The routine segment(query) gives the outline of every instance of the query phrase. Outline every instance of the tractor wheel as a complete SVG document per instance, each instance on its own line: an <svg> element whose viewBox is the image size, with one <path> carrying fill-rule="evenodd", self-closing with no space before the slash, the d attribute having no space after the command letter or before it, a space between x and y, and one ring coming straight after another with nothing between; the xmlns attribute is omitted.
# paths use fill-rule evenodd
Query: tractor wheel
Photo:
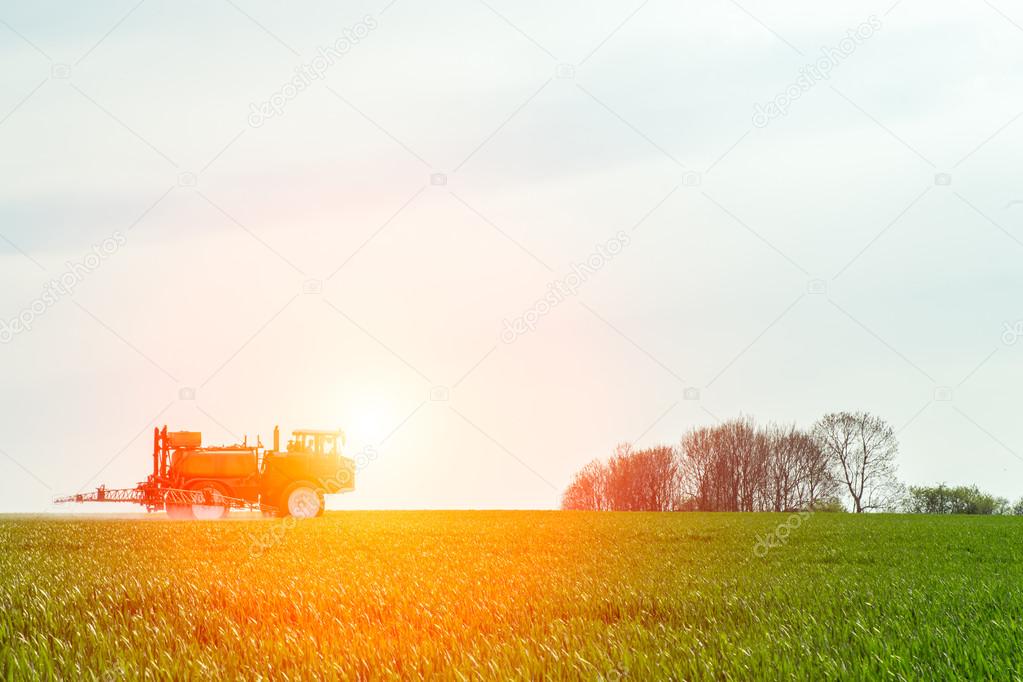
<svg viewBox="0 0 1023 682"><path fill-rule="evenodd" d="M226 505L215 504L209 505L193 504L190 508L194 518L200 520L219 520L227 517L229 509ZM189 490L208 494L211 500L217 500L225 496L231 496L230 490L219 482L203 481L190 485Z"/></svg>
<svg viewBox="0 0 1023 682"><path fill-rule="evenodd" d="M297 518L311 518L321 515L324 504L322 493L318 491L312 483L304 481L297 481L286 487L281 497L279 513L284 516L291 516Z"/></svg>
<svg viewBox="0 0 1023 682"><path fill-rule="evenodd" d="M167 503L165 506L167 517L172 520L191 520L195 518L190 505L184 505L171 503Z"/></svg>

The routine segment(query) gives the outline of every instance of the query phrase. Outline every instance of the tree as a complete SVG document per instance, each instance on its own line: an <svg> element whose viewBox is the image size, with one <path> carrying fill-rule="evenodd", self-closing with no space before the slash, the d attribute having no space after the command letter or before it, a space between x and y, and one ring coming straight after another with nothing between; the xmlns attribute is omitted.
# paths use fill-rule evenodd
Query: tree
<svg viewBox="0 0 1023 682"><path fill-rule="evenodd" d="M765 490L763 495L767 509L777 512L793 511L798 503L798 490L801 474L798 433L794 427L770 426L767 433L768 451L766 466Z"/></svg>
<svg viewBox="0 0 1023 682"><path fill-rule="evenodd" d="M812 436L792 426L776 426L758 427L750 418L741 418L717 426L692 429L683 436L679 446L681 460L679 469L680 487L684 508L708 511L788 511L811 508L833 498L837 492L836 482L829 463Z"/></svg>
<svg viewBox="0 0 1023 682"><path fill-rule="evenodd" d="M778 512L812 508L835 495L837 488L829 463L811 435L797 429L794 425L786 426L773 425L766 430L769 447L766 477L767 509Z"/></svg>
<svg viewBox="0 0 1023 682"><path fill-rule="evenodd" d="M680 463L677 451L669 446L658 446L634 452L630 444L624 443L616 447L615 452L606 463L594 460L577 473L563 495L562 509L605 511L670 511L678 509L681 502L679 468Z"/></svg>
<svg viewBox="0 0 1023 682"><path fill-rule="evenodd" d="M681 453L680 471L681 495L688 502L687 506L693 509L706 511L720 508L719 492L716 480L715 462L716 452L715 446L716 436L715 429L707 427L693 428L683 436L679 446Z"/></svg>
<svg viewBox="0 0 1023 682"><path fill-rule="evenodd" d="M910 486L902 507L909 513L930 514L977 514L981 515L1008 514L1014 512L1007 499L984 493L975 486L965 486L951 487L941 484L937 486Z"/></svg>
<svg viewBox="0 0 1023 682"><path fill-rule="evenodd" d="M839 413L823 417L810 434L791 425L759 427L751 417L741 417L715 426L694 428L684 434L677 447L658 446L636 451L627 443L620 444L606 462L595 460L578 472L563 495L562 507L568 509L635 511L658 511L681 510L754 512L841 509L840 494L848 494L855 512L887 508L900 500L900 486L894 477L897 443L891 428L881 420L866 414Z"/></svg>
<svg viewBox="0 0 1023 682"><path fill-rule="evenodd" d="M827 415L818 421L814 428L814 438L835 471L841 486L850 496L854 512L859 513L867 511L892 508L901 499L901 486L895 477L896 468L895 461L898 445L893 429L883 420L864 412L858 413L841 412Z"/></svg>
<svg viewBox="0 0 1023 682"><path fill-rule="evenodd" d="M680 470L678 452L669 446L657 446L634 453L631 458L634 480L634 500L640 509L656 511L674 511L681 505L679 478Z"/></svg>
<svg viewBox="0 0 1023 682"><path fill-rule="evenodd" d="M640 490L643 484L641 480L642 474L634 459L634 455L630 444L622 443L617 446L615 452L609 460L606 466L608 507L612 510L619 511L642 511Z"/></svg>
<svg viewBox="0 0 1023 682"><path fill-rule="evenodd" d="M737 511L758 511L765 507L764 483L766 479L770 449L768 439L765 433L757 428L750 417L731 420L717 428L721 460L719 467L728 495L728 510Z"/></svg>
<svg viewBox="0 0 1023 682"><path fill-rule="evenodd" d="M681 460L679 468L680 486L687 507L707 511L754 511L769 508L765 486L769 466L770 442L765 432L757 427L751 418L739 418L714 427L704 427L691 430L682 437L679 449Z"/></svg>
<svg viewBox="0 0 1023 682"><path fill-rule="evenodd" d="M607 478L604 465L599 460L593 460L576 473L572 481L564 493L562 499L562 508L568 510L587 510L598 511L608 509L606 492L607 484Z"/></svg>
<svg viewBox="0 0 1023 682"><path fill-rule="evenodd" d="M798 456L799 479L798 498L800 507L807 509L835 508L840 490L839 484L830 461L813 436L803 431L799 431L791 436L796 441L795 446Z"/></svg>

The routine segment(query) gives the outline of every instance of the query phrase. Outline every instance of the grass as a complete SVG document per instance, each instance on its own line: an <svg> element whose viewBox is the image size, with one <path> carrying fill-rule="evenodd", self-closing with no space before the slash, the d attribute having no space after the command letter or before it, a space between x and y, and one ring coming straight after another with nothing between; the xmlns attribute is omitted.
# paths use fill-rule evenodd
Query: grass
<svg viewBox="0 0 1023 682"><path fill-rule="evenodd" d="M286 525L279 520L178 523L150 520L0 518L0 674L5 679L280 679L383 678L534 679L540 676L610 680L742 678L947 679L1023 678L1023 522L1013 518L816 514L761 558L753 551L758 538L772 533L788 516L768 514L608 514L541 512L344 512Z"/></svg>

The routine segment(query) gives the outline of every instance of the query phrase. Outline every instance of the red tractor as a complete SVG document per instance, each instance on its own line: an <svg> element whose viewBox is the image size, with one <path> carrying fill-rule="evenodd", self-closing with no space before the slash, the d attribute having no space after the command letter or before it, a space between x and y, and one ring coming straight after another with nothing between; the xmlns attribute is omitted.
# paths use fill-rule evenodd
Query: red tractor
<svg viewBox="0 0 1023 682"><path fill-rule="evenodd" d="M260 509L266 516L320 517L324 510L324 495L354 490L354 461L342 455L340 447L344 442L343 432L336 430L296 430L284 450L280 448L280 430L275 427L273 449L266 450L258 438L256 446L242 445L203 447L201 432L169 432L166 427L154 430L153 473L135 488L110 490L101 485L95 492L60 498L54 502L132 502L144 505L150 511L166 510L169 517L176 519L220 519L227 515L230 509Z"/></svg>

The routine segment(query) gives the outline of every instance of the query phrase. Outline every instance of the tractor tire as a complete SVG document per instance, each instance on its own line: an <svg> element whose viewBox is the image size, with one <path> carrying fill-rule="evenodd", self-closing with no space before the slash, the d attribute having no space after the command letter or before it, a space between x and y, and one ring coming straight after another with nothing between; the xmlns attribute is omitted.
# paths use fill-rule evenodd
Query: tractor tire
<svg viewBox="0 0 1023 682"><path fill-rule="evenodd" d="M285 488L281 496L280 503L278 509L280 514L285 517L290 516L296 518L311 518L322 515L324 501L322 493L317 490L314 484L307 481L296 481Z"/></svg>
<svg viewBox="0 0 1023 682"><path fill-rule="evenodd" d="M200 520L221 520L226 518L229 513L229 507L218 505L210 505L192 504L190 508L193 518ZM219 496L232 496L230 489L222 483L211 481L201 481L189 485L188 489L194 491L208 491L214 500Z"/></svg>
<svg viewBox="0 0 1023 682"><path fill-rule="evenodd" d="M172 520L192 520L195 518L192 512L191 506L171 503L167 503L165 506L165 510L168 518Z"/></svg>

